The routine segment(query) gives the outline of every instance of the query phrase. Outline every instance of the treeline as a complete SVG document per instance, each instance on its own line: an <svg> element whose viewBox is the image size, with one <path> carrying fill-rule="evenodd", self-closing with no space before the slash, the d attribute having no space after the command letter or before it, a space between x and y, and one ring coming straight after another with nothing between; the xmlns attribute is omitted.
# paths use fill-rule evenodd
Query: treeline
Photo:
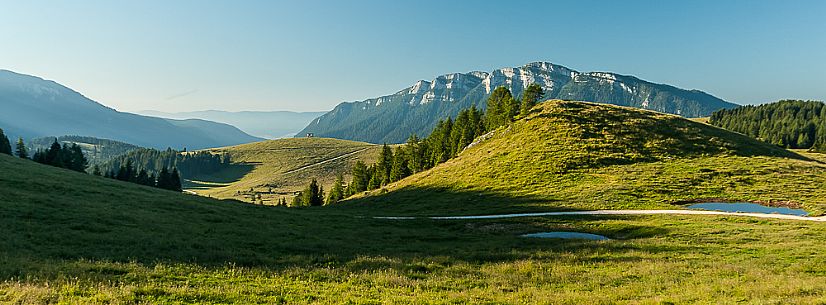
<svg viewBox="0 0 826 305"><path fill-rule="evenodd" d="M56 140L46 149L38 149L33 155L31 159L36 162L56 167L69 169L75 171L85 173L88 162L78 145L74 144L70 146L67 144L60 145ZM22 138L17 139L15 154L13 154L11 144L8 138L0 128L0 153L10 155L15 155L24 159L29 159L29 152Z"/></svg>
<svg viewBox="0 0 826 305"><path fill-rule="evenodd" d="M376 163L368 166L360 160L352 167L352 181L345 187L341 175L336 179L333 188L324 201L324 191L315 180L293 200L292 206L309 206L335 203L345 198L361 192L378 189L390 183L398 181L413 174L426 170L455 157L478 137L501 126L509 124L520 116L526 116L545 94L542 87L537 84L531 84L526 89L521 99L517 100L506 87L498 87L491 94L487 100L485 112L473 106L460 112L455 119L449 117L439 122L430 135L423 139L418 138L415 134L410 136L406 144L398 146L394 149L385 144Z"/></svg>
<svg viewBox="0 0 826 305"><path fill-rule="evenodd" d="M105 173L111 173L118 170L129 163L131 163L137 171L144 170L150 173L158 173L164 169L176 168L182 178L187 179L193 178L203 174L210 174L225 168L232 162L228 154L214 154L206 151L192 152L179 152L169 148L163 151L154 149L143 148L131 151L124 155L120 156L100 165L100 170Z"/></svg>
<svg viewBox="0 0 826 305"><path fill-rule="evenodd" d="M125 164L121 165L116 171L111 169L103 174L98 166L94 166L93 171L93 175L109 178L132 183L180 192L182 189L181 179L177 168L172 167L170 171L167 167L163 167L156 175L154 172L149 172L145 169L139 169L134 166L131 160L127 160Z"/></svg>
<svg viewBox="0 0 826 305"><path fill-rule="evenodd" d="M819 151L826 151L826 109L823 102L815 101L789 100L782 100L778 102L756 106L744 106L728 110L719 110L713 113L709 119L709 124L744 134L757 139L786 148L801 149L811 149Z"/></svg>
<svg viewBox="0 0 826 305"><path fill-rule="evenodd" d="M128 160L116 170L109 170L105 173L101 172L100 166L95 165L91 174L108 178L180 192L182 189L180 176L176 167L171 167L171 171L165 167L160 170L157 175L144 169L138 169L133 166L131 160ZM72 170L78 172L85 173L89 163L80 147L74 142L71 146L66 143L60 144L57 138L52 138L52 143L48 149L38 149L32 156L32 160L39 163ZM8 138L0 128L0 153L12 155L11 145ZM21 158L28 159L28 150L23 140L19 137L16 147L16 155Z"/></svg>
<svg viewBox="0 0 826 305"><path fill-rule="evenodd" d="M70 146L65 143L62 146L55 140L48 149L44 150L41 149L36 151L32 156L32 160L39 163L72 170L79 172L86 173L86 169L88 165L88 161L77 144L73 144ZM22 139L18 139L18 156L25 159L27 154L23 149L21 152L21 148L25 149Z"/></svg>
<svg viewBox="0 0 826 305"><path fill-rule="evenodd" d="M35 151L39 149L46 149L56 140L60 143L78 143L80 147L90 164L101 164L113 158L127 153L133 150L139 149L141 147L126 143L112 140L83 136L78 136L70 135L68 136L35 138L29 141L27 148L31 151Z"/></svg>
<svg viewBox="0 0 826 305"><path fill-rule="evenodd" d="M88 161L81 151L80 147L75 144L71 146L67 144L61 145L55 140L47 150L40 149L36 151L31 159L39 163L72 170L85 173L85 170L88 165ZM24 159L29 159L28 150L22 138L18 138L15 153L13 154L11 144L8 138L0 128L0 154L14 155Z"/></svg>

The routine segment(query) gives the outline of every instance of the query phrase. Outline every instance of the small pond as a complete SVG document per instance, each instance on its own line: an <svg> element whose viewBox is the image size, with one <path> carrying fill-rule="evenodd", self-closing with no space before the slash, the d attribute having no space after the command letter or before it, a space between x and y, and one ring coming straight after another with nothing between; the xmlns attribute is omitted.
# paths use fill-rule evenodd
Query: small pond
<svg viewBox="0 0 826 305"><path fill-rule="evenodd" d="M610 240L605 236L587 233L575 232L561 232L546 232L527 234L522 235L522 237L537 238L547 238L570 239L576 239L599 240Z"/></svg>
<svg viewBox="0 0 826 305"><path fill-rule="evenodd" d="M761 213L766 214L780 214L802 216L807 216L808 214L804 209L795 209L784 207L771 207L753 203L743 202L730 203L716 202L710 202L708 203L700 203L687 206L689 209L704 210L730 212Z"/></svg>

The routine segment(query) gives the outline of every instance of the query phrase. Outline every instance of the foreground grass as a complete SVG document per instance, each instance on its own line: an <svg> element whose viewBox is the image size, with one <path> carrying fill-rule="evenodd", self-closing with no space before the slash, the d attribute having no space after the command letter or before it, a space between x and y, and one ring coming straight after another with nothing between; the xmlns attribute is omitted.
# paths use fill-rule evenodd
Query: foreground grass
<svg viewBox="0 0 826 305"><path fill-rule="evenodd" d="M368 222L375 231L402 226L408 233L384 238L379 232L348 240L354 244L291 251L284 262L271 264L240 264L229 261L218 265L169 261L144 262L137 258L130 262L94 259L6 259L0 270L6 279L0 286L0 301L39 303L71 302L94 303L208 303L212 304L343 303L363 304L384 303L510 303L514 304L535 303L580 304L585 302L608 303L809 303L826 302L826 259L818 255L826 230L823 225L735 218L687 217L657 217L527 219L515 221L501 221L384 223ZM603 234L616 240L598 242L592 241L538 240L519 238L517 234L545 230L576 230ZM311 236L281 237L299 244ZM343 235L326 234L331 238L347 238ZM430 240L410 242L430 236Z"/></svg>
<svg viewBox="0 0 826 305"><path fill-rule="evenodd" d="M60 170L0 155L0 270L0 303L181 304L226 304L331 303L371 304L542 303L570 304L593 303L826 303L826 257L819 255L826 235L826 224L733 217L645 216L535 218L479 221L379 220L361 216L373 211L354 207L292 209L251 205L178 194ZM611 237L611 241L589 241L524 239L517 235L554 230L590 232Z"/></svg>

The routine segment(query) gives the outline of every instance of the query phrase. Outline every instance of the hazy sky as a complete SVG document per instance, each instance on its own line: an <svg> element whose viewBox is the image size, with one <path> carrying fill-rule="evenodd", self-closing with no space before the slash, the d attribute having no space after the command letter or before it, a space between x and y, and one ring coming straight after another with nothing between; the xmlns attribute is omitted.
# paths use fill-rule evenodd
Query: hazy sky
<svg viewBox="0 0 826 305"><path fill-rule="evenodd" d="M536 61L549 61L582 71L610 71L689 89L696 88L739 104L755 104L785 98L826 100L826 1L491 1L306 1L32 1L0 1L0 68L58 81L103 104L128 112L149 109L171 111L214 109L227 110L329 110L338 103L393 93L418 81L451 72L484 71Z"/></svg>

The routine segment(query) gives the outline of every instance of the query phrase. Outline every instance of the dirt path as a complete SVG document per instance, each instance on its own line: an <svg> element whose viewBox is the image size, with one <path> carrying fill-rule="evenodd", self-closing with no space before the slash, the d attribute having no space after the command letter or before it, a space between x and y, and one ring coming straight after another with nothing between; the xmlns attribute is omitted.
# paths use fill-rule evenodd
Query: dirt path
<svg viewBox="0 0 826 305"><path fill-rule="evenodd" d="M826 216L812 217L778 214L750 213L742 213L714 211L686 210L598 210L594 211L577 211L555 212L524 213L514 214L483 215L479 216L451 216L429 217L372 217L376 219L384 219L407 220L420 218L423 219L446 220L463 220L486 219L496 219L526 217L559 216L582 215L686 215L712 215L735 216L740 216L762 218L808 221L826 222Z"/></svg>
<svg viewBox="0 0 826 305"><path fill-rule="evenodd" d="M328 159L315 163L307 165L291 170L287 171L283 173L284 175L289 174L309 168L315 166L331 162L340 159L348 157L369 149L370 148L364 148L359 150Z"/></svg>

